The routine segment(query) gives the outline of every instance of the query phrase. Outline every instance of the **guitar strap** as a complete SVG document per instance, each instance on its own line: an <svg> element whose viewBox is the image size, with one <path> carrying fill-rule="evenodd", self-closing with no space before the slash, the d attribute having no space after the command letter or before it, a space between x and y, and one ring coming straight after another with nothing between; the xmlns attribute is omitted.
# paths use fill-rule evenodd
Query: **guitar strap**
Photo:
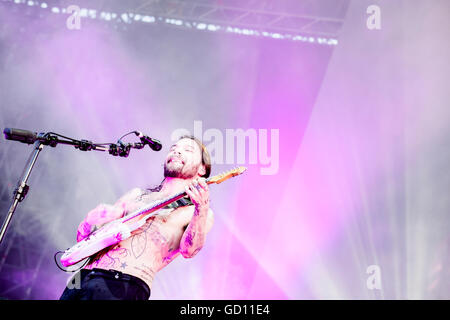
<svg viewBox="0 0 450 320"><path fill-rule="evenodd" d="M180 207L182 207L188 205L193 205L193 204L189 197L186 196L178 200L171 203L162 209L176 209Z"/></svg>

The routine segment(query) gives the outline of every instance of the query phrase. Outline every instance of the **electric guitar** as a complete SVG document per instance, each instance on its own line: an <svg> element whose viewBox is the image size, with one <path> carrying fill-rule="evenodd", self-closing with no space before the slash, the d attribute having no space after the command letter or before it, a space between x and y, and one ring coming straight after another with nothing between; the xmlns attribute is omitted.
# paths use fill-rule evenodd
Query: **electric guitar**
<svg viewBox="0 0 450 320"><path fill-rule="evenodd" d="M169 198L160 201L154 202L119 219L109 222L64 252L60 259L62 265L66 267L73 265L88 257L89 257L105 248L116 244L130 237L132 232L144 225L147 219L155 215L157 211L187 195L184 191ZM230 178L241 174L246 171L246 167L239 167L212 177L206 180L206 184L220 183ZM139 216L143 216L138 221L130 222L129 221Z"/></svg>

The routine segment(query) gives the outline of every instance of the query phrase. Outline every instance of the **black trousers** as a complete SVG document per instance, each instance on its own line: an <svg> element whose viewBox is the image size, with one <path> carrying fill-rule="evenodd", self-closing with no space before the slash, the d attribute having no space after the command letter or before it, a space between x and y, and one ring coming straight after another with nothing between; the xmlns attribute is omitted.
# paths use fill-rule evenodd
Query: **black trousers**
<svg viewBox="0 0 450 320"><path fill-rule="evenodd" d="M90 270L82 269L74 276L66 287L59 300L148 300L150 296L150 289L144 281L131 275L125 274L115 270L94 269Z"/></svg>

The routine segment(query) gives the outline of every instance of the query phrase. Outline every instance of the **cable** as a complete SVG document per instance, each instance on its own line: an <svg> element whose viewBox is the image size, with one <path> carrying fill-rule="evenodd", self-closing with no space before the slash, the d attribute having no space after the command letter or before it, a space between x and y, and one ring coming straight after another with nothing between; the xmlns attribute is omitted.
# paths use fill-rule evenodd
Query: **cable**
<svg viewBox="0 0 450 320"><path fill-rule="evenodd" d="M121 139L128 135L133 134L137 131L132 131L130 132L125 134L121 137L118 139L118 142L122 144L123 144L121 140L123 140Z"/></svg>
<svg viewBox="0 0 450 320"><path fill-rule="evenodd" d="M84 264L82 265L77 269L71 270L73 271L66 269L62 268L59 264L56 257L59 253L64 253L64 251L57 251L54 255L54 260L57 267L61 270L68 273L72 273L76 272L80 270L89 263L90 259L91 258L86 258Z"/></svg>
<svg viewBox="0 0 450 320"><path fill-rule="evenodd" d="M67 139L73 141L79 142L79 140L64 136L60 134L52 132L47 132L46 135L51 134L58 136L62 138Z"/></svg>

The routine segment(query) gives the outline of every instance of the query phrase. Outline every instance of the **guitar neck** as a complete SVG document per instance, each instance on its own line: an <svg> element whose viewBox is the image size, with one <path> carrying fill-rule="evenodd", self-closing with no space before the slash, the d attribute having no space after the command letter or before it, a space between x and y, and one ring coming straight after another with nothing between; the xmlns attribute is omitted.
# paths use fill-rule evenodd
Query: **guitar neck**
<svg viewBox="0 0 450 320"><path fill-rule="evenodd" d="M138 216L156 211L182 198L187 195L185 191L178 193L170 198L164 199L155 203L151 203L151 204L140 209L130 214L123 218L122 222L126 222ZM211 184L211 183L208 178L206 181L207 184Z"/></svg>

